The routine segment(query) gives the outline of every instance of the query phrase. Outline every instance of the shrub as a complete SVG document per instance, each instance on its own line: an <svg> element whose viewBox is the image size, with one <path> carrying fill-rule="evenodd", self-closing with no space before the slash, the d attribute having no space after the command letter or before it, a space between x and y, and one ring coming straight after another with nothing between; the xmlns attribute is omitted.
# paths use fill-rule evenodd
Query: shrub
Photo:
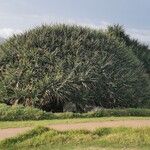
<svg viewBox="0 0 150 150"><path fill-rule="evenodd" d="M15 104L22 104L25 106L31 106L40 108L47 111L58 112L62 112L64 103L67 102L72 102L76 104L78 110L84 111L84 105L93 105L107 108L122 107L137 107L142 106L147 102L149 90L147 77L143 73L143 67L141 62L134 54L131 47L126 46L126 44L115 39L103 31L80 27L81 26L72 26L62 25L46 26L46 25L26 32L20 35L16 35L0 46L0 98L2 102L12 105Z"/></svg>
<svg viewBox="0 0 150 150"><path fill-rule="evenodd" d="M90 117L106 117L117 116L115 117L124 116L150 116L150 109L144 109L136 108L138 109L134 108L128 108L124 109L99 109L95 111L90 111L92 112L85 113L85 116Z"/></svg>
<svg viewBox="0 0 150 150"><path fill-rule="evenodd" d="M148 45L143 44L138 41L134 39L131 39L129 35L125 33L125 32L122 26L118 25L113 25L115 26L109 26L107 31L109 35L118 40L120 41L118 42L123 42L127 45L125 46L131 47L133 52L141 62L142 62L147 73L150 75L150 50Z"/></svg>
<svg viewBox="0 0 150 150"><path fill-rule="evenodd" d="M2 121L6 121L21 120L38 120L43 119L52 118L52 114L48 113L50 114L48 114L45 112L36 108L29 107L19 106L9 106L2 104L0 104L0 120Z"/></svg>
<svg viewBox="0 0 150 150"><path fill-rule="evenodd" d="M100 109L96 111L92 111L87 113L74 113L70 112L62 113L48 113L44 111L37 109L38 108L19 106L8 106L4 104L0 104L0 121L9 121L28 120L35 120L54 119L65 119L80 118L84 118L103 117L109 117L116 116L114 117L129 116L141 116L150 117L150 109L136 109L132 108L128 109Z"/></svg>

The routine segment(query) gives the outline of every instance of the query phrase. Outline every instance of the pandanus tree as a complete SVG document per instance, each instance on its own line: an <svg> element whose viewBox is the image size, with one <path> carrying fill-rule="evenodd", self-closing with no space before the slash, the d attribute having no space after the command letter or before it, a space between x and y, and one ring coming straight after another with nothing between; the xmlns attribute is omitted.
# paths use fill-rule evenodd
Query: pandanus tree
<svg viewBox="0 0 150 150"><path fill-rule="evenodd" d="M143 74L143 68L141 63L132 52L131 48L129 48L123 43L116 40L102 31L78 26L58 25L49 26L46 25L36 28L19 35L16 35L5 42L0 48L0 100L5 103L12 105L16 103L25 105L26 106L33 106L49 111L57 112L62 110L64 103L69 102L74 102L82 111L85 105L99 106L108 108L119 107L136 107L143 104L147 99L148 88L147 83L147 78Z"/></svg>
<svg viewBox="0 0 150 150"><path fill-rule="evenodd" d="M150 50L148 45L140 43L138 40L130 38L131 37L127 34L126 34L124 29L123 26L117 25L113 25L115 26L108 26L108 28L107 33L112 37L120 41L120 42L124 42L126 46L131 48L133 52L137 57L143 64L146 72L147 73L150 75Z"/></svg>

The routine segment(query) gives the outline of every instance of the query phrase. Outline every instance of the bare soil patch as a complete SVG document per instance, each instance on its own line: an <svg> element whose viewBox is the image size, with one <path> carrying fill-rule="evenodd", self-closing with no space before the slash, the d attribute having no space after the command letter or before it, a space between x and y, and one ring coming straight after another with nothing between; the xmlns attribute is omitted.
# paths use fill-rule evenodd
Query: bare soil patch
<svg viewBox="0 0 150 150"><path fill-rule="evenodd" d="M120 120L116 121L112 121L96 122L89 122L83 123L67 124L62 124L50 125L47 127L54 129L62 131L67 130L85 129L88 130L95 130L96 128L107 127L122 127L120 126L125 127L150 127L150 120Z"/></svg>
<svg viewBox="0 0 150 150"><path fill-rule="evenodd" d="M6 138L9 138L15 136L19 134L21 134L31 129L30 127L25 127L23 128L12 128L4 129L0 129L0 140L2 140Z"/></svg>

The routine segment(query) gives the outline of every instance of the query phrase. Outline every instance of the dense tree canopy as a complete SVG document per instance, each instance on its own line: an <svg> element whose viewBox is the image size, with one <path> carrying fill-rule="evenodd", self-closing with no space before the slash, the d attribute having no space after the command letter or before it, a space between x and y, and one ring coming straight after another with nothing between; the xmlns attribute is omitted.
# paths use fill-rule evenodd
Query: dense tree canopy
<svg viewBox="0 0 150 150"><path fill-rule="evenodd" d="M35 28L20 35L17 35L11 38L0 47L0 100L5 103L10 104L19 103L17 104L29 105L44 109L48 111L62 111L63 103L74 102L79 110L83 110L85 105L99 106L108 108L119 107L141 107L148 103L149 94L148 78L144 73L145 71L141 62L133 52L133 48L126 45L126 43L117 40L105 32L98 30L91 29L78 26L57 25L49 26L44 25L44 26Z"/></svg>
<svg viewBox="0 0 150 150"><path fill-rule="evenodd" d="M131 47L132 50L139 60L142 62L147 73L150 75L150 50L148 46L148 45L143 44L134 39L131 39L129 35L125 33L125 32L122 26L118 25L113 25L115 26L109 26L107 32L108 30L108 34L117 39L121 42L124 42L126 46Z"/></svg>

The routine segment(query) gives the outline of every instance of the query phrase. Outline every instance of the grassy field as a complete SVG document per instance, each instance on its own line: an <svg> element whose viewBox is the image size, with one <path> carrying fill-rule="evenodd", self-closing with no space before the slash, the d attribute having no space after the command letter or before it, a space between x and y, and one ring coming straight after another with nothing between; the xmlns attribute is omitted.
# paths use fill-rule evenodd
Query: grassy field
<svg viewBox="0 0 150 150"><path fill-rule="evenodd" d="M81 130L75 131L58 131L54 130L44 127L38 127L26 133L13 138L8 139L0 142L0 148L3 149L22 149L43 150L52 149L57 150L61 149L62 150L83 149L96 150L101 148L110 149L139 149L148 150L150 147L150 128L125 128L121 127L117 128L100 128L94 131Z"/></svg>
<svg viewBox="0 0 150 150"><path fill-rule="evenodd" d="M66 119L59 119L49 120L29 121L0 121L0 129L7 128L26 127L29 127L44 126L52 124L69 123L75 123L92 122L109 121L126 120L150 120L150 117L102 117L100 118L82 118Z"/></svg>
<svg viewBox="0 0 150 150"><path fill-rule="evenodd" d="M68 124L92 122L101 122L112 121L112 122L124 120L124 121L135 120L150 120L150 117L103 117L99 118L84 118L64 119L60 119L32 121L0 121L0 129L8 128L27 127L32 127L33 129L12 138L5 139L0 142L0 149L5 150L25 150L29 149L34 150L46 150L50 149L57 150L99 150L99 149L104 150L142 150L149 150L150 146L150 127L130 128L132 127L102 127L91 131L85 130L75 130L59 131L45 127L45 126L49 125L60 124Z"/></svg>

